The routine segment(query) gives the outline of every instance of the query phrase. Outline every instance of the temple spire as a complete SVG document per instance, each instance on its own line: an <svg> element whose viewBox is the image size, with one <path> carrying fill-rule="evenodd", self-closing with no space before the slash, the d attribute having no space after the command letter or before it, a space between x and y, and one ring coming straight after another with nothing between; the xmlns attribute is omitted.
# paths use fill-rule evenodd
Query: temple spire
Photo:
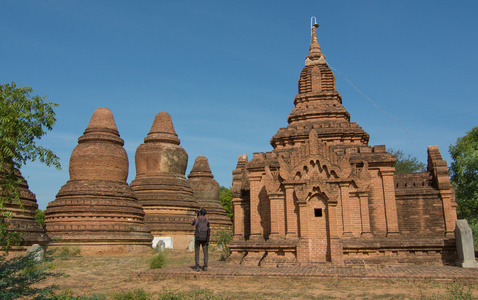
<svg viewBox="0 0 478 300"><path fill-rule="evenodd" d="M306 66L315 64L320 63L325 63L325 56L321 51L320 45L318 43L316 30L319 26L319 24L315 23L314 23L311 28L311 42L308 55L307 55L305 64ZM313 19L315 19L314 16Z"/></svg>

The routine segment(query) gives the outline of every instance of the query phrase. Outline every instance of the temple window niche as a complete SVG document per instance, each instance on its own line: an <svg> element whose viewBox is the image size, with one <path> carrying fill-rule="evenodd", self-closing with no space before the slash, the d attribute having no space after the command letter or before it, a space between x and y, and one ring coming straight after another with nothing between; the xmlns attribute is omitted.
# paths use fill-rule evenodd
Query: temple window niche
<svg viewBox="0 0 478 300"><path fill-rule="evenodd" d="M322 217L323 215L323 213L322 208L316 208L315 207L314 212L315 217Z"/></svg>

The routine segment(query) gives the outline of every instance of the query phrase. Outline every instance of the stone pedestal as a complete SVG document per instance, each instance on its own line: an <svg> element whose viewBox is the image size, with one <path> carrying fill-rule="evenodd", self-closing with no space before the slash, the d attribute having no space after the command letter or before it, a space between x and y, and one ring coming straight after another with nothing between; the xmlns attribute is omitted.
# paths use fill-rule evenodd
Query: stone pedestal
<svg viewBox="0 0 478 300"><path fill-rule="evenodd" d="M457 266L468 268L477 268L478 264L475 259L473 238L472 231L468 224L467 220L456 220L455 234L457 253Z"/></svg>

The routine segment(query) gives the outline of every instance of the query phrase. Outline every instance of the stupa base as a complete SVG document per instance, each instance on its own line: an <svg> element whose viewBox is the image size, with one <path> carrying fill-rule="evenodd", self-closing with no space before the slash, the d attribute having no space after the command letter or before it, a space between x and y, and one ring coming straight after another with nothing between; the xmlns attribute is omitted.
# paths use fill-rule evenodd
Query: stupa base
<svg viewBox="0 0 478 300"><path fill-rule="evenodd" d="M55 254L62 254L74 256L76 255L85 256L104 256L125 255L129 255L148 254L152 252L151 244L135 244L113 243L97 243L93 242L77 243L63 243L55 242L49 246L48 250L54 249L56 250Z"/></svg>

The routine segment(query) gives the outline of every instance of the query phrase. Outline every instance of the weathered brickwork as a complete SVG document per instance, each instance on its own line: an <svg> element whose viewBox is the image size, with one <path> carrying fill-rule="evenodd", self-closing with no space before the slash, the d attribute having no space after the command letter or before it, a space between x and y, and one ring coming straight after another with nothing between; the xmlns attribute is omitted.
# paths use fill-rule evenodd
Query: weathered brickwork
<svg viewBox="0 0 478 300"><path fill-rule="evenodd" d="M199 205L194 198L192 189L185 176L188 160L188 154L180 145L180 141L174 129L171 117L167 112L161 112L156 115L151 128L143 143L137 149L135 154L136 170L136 177L131 183L131 187L144 209L145 215L145 224L156 238L172 238L173 248L184 249L188 247L189 239L194 235L194 228L190 224L195 215L194 211L199 209Z"/></svg>
<svg viewBox="0 0 478 300"><path fill-rule="evenodd" d="M211 235L214 236L220 229L229 229L232 225L232 221L226 214L226 212L219 199L220 193L220 187L217 181L215 180L210 168L207 158L203 156L197 157L189 175L188 176L188 182L192 188L194 197L200 207L205 208L207 212L207 217L211 225Z"/></svg>
<svg viewBox="0 0 478 300"><path fill-rule="evenodd" d="M45 212L46 218L45 222L48 236L55 241L53 247L77 247L82 249L82 254L121 254L125 253L149 251L153 237L144 224L144 211L126 181L128 173L128 159L123 146L124 142L120 137L111 111L106 108L98 108L94 113L83 135L78 140L78 144L71 154L69 167L70 179L59 191L55 200L49 203Z"/></svg>
<svg viewBox="0 0 478 300"><path fill-rule="evenodd" d="M255 153L250 161L245 155L239 156L238 163L233 173L234 238L230 245L232 253L229 262L268 266L321 264L356 265L449 264L455 261L454 238L453 232L456 219L454 195L449 182L447 167L435 145L428 148L428 168L426 172L415 174L394 175L394 158L383 145L372 147L368 145L369 135L358 125L350 122L350 115L343 106L340 94L336 91L334 75L327 64L316 38L317 25L312 28L312 40L303 71L299 78L299 93L294 99L294 108L288 118L288 127L279 129L270 141L274 151L264 153Z"/></svg>
<svg viewBox="0 0 478 300"><path fill-rule="evenodd" d="M21 181L19 185L19 190L20 194L19 196L22 206L18 203L5 201L3 211L11 213L12 218L6 221L9 223L8 231L17 232L22 232L22 239L21 244L12 246L9 254L23 252L30 246L34 244L45 245L50 240L46 233L44 226L36 222L35 217L35 212L38 208L38 207L35 195L29 189L27 181L23 177L19 170L15 170L15 174ZM0 170L0 179L3 174ZM0 254L4 251L0 250Z"/></svg>

